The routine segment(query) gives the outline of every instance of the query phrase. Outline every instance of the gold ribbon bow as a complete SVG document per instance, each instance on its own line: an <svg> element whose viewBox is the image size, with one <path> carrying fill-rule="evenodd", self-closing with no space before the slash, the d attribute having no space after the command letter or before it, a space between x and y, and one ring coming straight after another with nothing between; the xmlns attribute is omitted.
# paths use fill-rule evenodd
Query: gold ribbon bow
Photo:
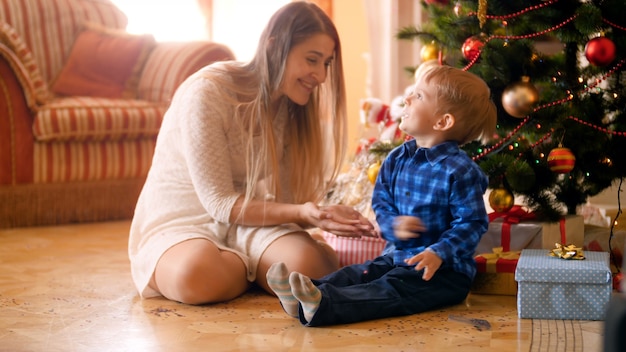
<svg viewBox="0 0 626 352"><path fill-rule="evenodd" d="M514 260L519 259L521 251L509 251L505 252L503 251L503 247L495 247L491 250L494 252L490 253L487 253L479 254L479 256L484 258L487 260L499 259Z"/></svg>
<svg viewBox="0 0 626 352"><path fill-rule="evenodd" d="M586 258L583 253L582 248L578 247L573 244L567 245L563 245L559 243L555 243L555 248L550 251L549 254L551 256L563 259L571 259L582 260Z"/></svg>
<svg viewBox="0 0 626 352"><path fill-rule="evenodd" d="M493 253L485 253L477 255L477 257L483 257L486 261L486 266L487 272L496 272L496 264L499 259L510 260L519 260L521 251L506 251L508 252L503 251L503 247L495 247L492 249Z"/></svg>

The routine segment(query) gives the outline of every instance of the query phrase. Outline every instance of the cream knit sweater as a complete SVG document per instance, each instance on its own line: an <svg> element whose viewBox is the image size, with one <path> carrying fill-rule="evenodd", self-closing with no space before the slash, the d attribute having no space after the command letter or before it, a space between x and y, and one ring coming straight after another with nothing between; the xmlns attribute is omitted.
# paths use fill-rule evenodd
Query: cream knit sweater
<svg viewBox="0 0 626 352"><path fill-rule="evenodd" d="M212 82L209 71L201 70L186 80L177 91L165 116L158 138L151 168L137 204L130 231L129 250L133 278L138 290L144 296L156 296L147 286L159 258L171 246L187 239L207 236L216 240L228 247L228 241L225 237L230 214L233 204L245 191L245 169L243 144L244 138L242 130L233 120L233 106L225 105L225 92ZM286 114L284 110L276 119L275 132L279 154L282 159L284 125L286 121ZM282 163L281 176L286 176L289 166Z"/></svg>

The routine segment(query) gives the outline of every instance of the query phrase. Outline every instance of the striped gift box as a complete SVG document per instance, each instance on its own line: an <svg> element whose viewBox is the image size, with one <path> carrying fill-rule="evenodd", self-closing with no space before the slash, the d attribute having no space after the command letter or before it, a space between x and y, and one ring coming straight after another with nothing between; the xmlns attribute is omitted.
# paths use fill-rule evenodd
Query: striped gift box
<svg viewBox="0 0 626 352"><path fill-rule="evenodd" d="M341 266L361 263L373 259L381 254L386 243L385 239L379 238L364 237L358 238L346 237L342 237L323 231L322 236L327 243L336 251L339 258L339 262Z"/></svg>

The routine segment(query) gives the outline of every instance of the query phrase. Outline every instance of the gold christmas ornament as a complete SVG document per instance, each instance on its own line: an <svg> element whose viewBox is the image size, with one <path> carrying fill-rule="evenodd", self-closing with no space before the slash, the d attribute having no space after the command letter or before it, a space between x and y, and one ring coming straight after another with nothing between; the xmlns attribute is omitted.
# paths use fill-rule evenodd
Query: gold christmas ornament
<svg viewBox="0 0 626 352"><path fill-rule="evenodd" d="M439 56L439 47L434 40L430 43L426 44L422 47L420 52L420 56L423 62L429 61L430 60L437 60Z"/></svg>
<svg viewBox="0 0 626 352"><path fill-rule="evenodd" d="M487 6L488 8L487 0L479 0L478 8L477 17L479 20L479 24L480 28L482 28L486 21L487 13Z"/></svg>
<svg viewBox="0 0 626 352"><path fill-rule="evenodd" d="M368 167L367 172L368 180L369 180L371 184L375 184L379 171L381 164L379 161L372 164Z"/></svg>
<svg viewBox="0 0 626 352"><path fill-rule="evenodd" d="M497 212L506 212L510 210L514 204L514 197L512 193L506 188L501 187L496 189L492 190L489 196L489 203L492 209Z"/></svg>
<svg viewBox="0 0 626 352"><path fill-rule="evenodd" d="M506 87L502 96L502 103L503 107L508 114L515 117L520 118L524 117L532 112L533 106L539 101L539 94L534 85L530 81L530 77L524 76L521 81L513 83Z"/></svg>

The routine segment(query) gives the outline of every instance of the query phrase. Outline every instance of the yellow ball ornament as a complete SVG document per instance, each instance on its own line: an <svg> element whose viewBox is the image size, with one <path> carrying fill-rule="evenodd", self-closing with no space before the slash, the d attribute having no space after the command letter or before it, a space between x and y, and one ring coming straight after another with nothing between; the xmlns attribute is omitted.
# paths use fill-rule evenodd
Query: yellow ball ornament
<svg viewBox="0 0 626 352"><path fill-rule="evenodd" d="M489 196L489 203L492 209L497 212L507 212L513 207L514 203L514 197L512 193L507 189L503 187L492 190Z"/></svg>
<svg viewBox="0 0 626 352"><path fill-rule="evenodd" d="M422 47L420 52L420 56L423 62L425 62L431 60L437 60L439 56L439 52L440 50L438 45L433 41L433 42L426 44Z"/></svg>
<svg viewBox="0 0 626 352"><path fill-rule="evenodd" d="M369 180L371 184L375 184L379 171L381 164L380 160L379 161L372 164L368 166L367 172L368 180Z"/></svg>

